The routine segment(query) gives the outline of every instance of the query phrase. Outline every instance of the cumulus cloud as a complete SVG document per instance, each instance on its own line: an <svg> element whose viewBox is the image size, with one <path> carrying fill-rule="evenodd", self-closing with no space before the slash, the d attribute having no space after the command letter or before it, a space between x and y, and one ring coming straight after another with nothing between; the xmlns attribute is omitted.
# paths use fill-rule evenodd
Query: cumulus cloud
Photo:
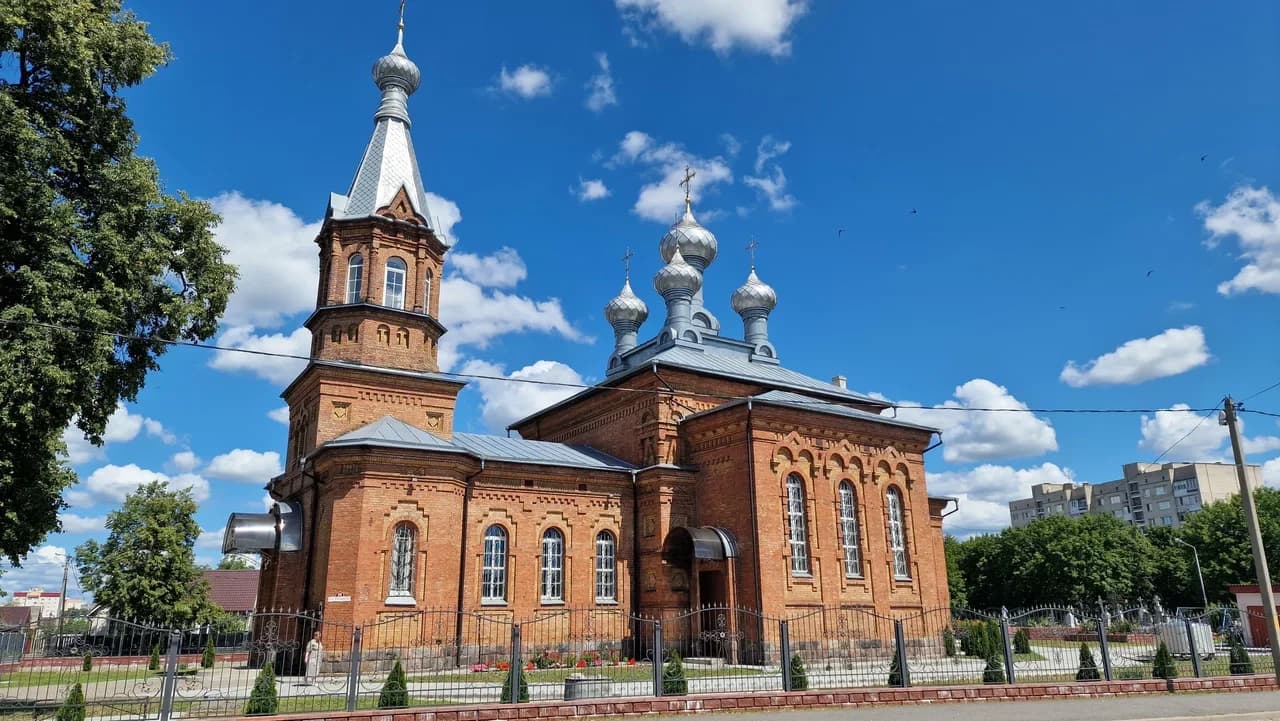
<svg viewBox="0 0 1280 721"><path fill-rule="evenodd" d="M273 451L261 452L245 449L235 449L229 452L219 455L212 459L204 472L214 478L250 483L264 483L269 479L279 475L283 470L279 453Z"/></svg>
<svg viewBox="0 0 1280 721"><path fill-rule="evenodd" d="M96 469L73 490L65 494L67 502L74 507L86 507L101 503L119 504L123 502L126 496L146 484L159 481L172 489L189 489L195 501L202 502L209 498L209 483L202 476L192 473L181 473L171 476L167 474L142 468L135 464L119 465L110 464Z"/></svg>
<svg viewBox="0 0 1280 721"><path fill-rule="evenodd" d="M202 530L195 543L196 550L215 551L220 551L225 528L208 530L202 529Z"/></svg>
<svg viewBox="0 0 1280 721"><path fill-rule="evenodd" d="M76 426L77 419L73 418L71 422L63 432L62 439L67 447L67 459L73 466L103 458L105 445L125 443L135 440L145 429L146 435L156 438L167 444L175 443L177 438L158 421L132 412L121 402L109 417L102 436L103 446L96 446L89 442Z"/></svg>
<svg viewBox="0 0 1280 721"><path fill-rule="evenodd" d="M3 587L11 594L17 590L25 590L31 588L56 589L60 586L62 571L69 552L63 547L47 544L35 548L23 558L21 567L10 567L6 564L0 566L3 573Z"/></svg>
<svg viewBox="0 0 1280 721"><path fill-rule="evenodd" d="M779 141L766 134L757 146L757 155L754 166L754 175L744 176L743 183L755 189L768 203L771 210L778 211L787 211L794 207L796 199L787 192L787 179L781 166L772 161L789 151L792 144L788 141ZM765 173L767 165L770 171Z"/></svg>
<svg viewBox="0 0 1280 721"><path fill-rule="evenodd" d="M546 69L530 64L518 66L514 71L509 71L504 65L501 69L497 83L497 89L506 94L526 100L551 95L552 85L552 79L550 74Z"/></svg>
<svg viewBox="0 0 1280 721"><path fill-rule="evenodd" d="M274 409L268 412L267 416L272 420L283 425L288 425L290 412L288 406L286 405Z"/></svg>
<svg viewBox="0 0 1280 721"><path fill-rule="evenodd" d="M481 286L507 288L513 287L527 277L527 267L517 251L509 247L504 247L489 255L480 255L457 252L447 255L448 267L457 272L458 275Z"/></svg>
<svg viewBox="0 0 1280 721"><path fill-rule="evenodd" d="M59 515L63 533L91 533L102 531L105 527L105 516L90 517L68 512L64 512Z"/></svg>
<svg viewBox="0 0 1280 721"><path fill-rule="evenodd" d="M432 215L432 226L438 234L455 241L457 237L452 234L452 228L463 219L460 208L455 202L431 192L425 192L429 209Z"/></svg>
<svg viewBox="0 0 1280 721"><path fill-rule="evenodd" d="M606 53L600 52L595 57L599 71L589 81L586 86L589 92L585 104L588 109L594 112L600 112L607 107L618 104L608 58Z"/></svg>
<svg viewBox="0 0 1280 721"><path fill-rule="evenodd" d="M1216 247L1223 239L1234 237L1238 243L1241 257L1247 262L1232 279L1219 283L1217 290L1222 296L1252 291L1267 293L1280 293L1280 200L1265 187L1240 186L1233 190L1222 204L1214 206L1205 200L1195 207L1203 219L1205 229L1211 234L1206 243L1210 247Z"/></svg>
<svg viewBox="0 0 1280 721"><path fill-rule="evenodd" d="M1267 461L1262 465L1261 472L1264 484L1273 488L1280 488L1280 458L1276 458Z"/></svg>
<svg viewBox="0 0 1280 721"><path fill-rule="evenodd" d="M586 202L606 198L611 194L610 191L602 180L598 179L581 179L580 177L578 187L573 191L579 201Z"/></svg>
<svg viewBox="0 0 1280 721"><path fill-rule="evenodd" d="M930 407L897 409L897 418L939 428L942 432L944 461L955 463L975 462L1037 456L1058 449L1054 428L1049 421L1025 411L1028 407L1005 388L985 379L973 379L955 389L955 399ZM967 408L1010 409L981 411L945 410ZM911 401L901 401L902 406L921 405Z"/></svg>
<svg viewBox="0 0 1280 721"><path fill-rule="evenodd" d="M288 334L280 333L259 333L254 326L235 326L218 336L217 344L224 347L286 355L306 357L310 356L311 336L309 329L300 327ZM209 362L210 366L219 370L237 372L248 372L279 386L288 385L306 365L306 360L294 358L219 350Z"/></svg>
<svg viewBox="0 0 1280 721"><path fill-rule="evenodd" d="M733 182L733 175L727 162L721 157L704 158L693 154L675 142L659 142L642 131L629 131L619 144L619 150L608 163L612 166L634 165L640 167L645 174L657 178L643 186L632 210L642 218L670 223L675 220L683 208L685 191L680 185L687 166L696 173L692 186L692 199L698 203L707 192L719 184Z"/></svg>
<svg viewBox="0 0 1280 721"><path fill-rule="evenodd" d="M1018 469L1009 466L985 464L968 470L928 473L926 481L931 495L954 496L960 500L958 510L944 520L946 532L962 537L997 531L1011 524L1007 502L1030 495L1030 486L1042 483L1061 483L1074 482L1074 474L1069 470L1047 462L1037 467Z"/></svg>
<svg viewBox="0 0 1280 721"><path fill-rule="evenodd" d="M1164 454L1170 447L1174 448L1170 456L1162 461L1181 460L1192 462L1228 462L1232 456L1229 446L1229 430L1218 423L1215 410L1208 414L1192 412L1187 404L1178 403L1165 410L1157 411L1153 416L1141 415L1139 448L1156 455ZM1242 448L1246 455L1266 453L1280 449L1280 436L1245 436L1245 421L1239 418Z"/></svg>
<svg viewBox="0 0 1280 721"><path fill-rule="evenodd" d="M726 154L731 157L736 157L741 150L741 142L733 135L729 133L722 133L720 136L721 143L724 145Z"/></svg>
<svg viewBox="0 0 1280 721"><path fill-rule="evenodd" d="M200 460L195 453L189 450L185 450L174 454L170 459L168 466L174 470L181 472L189 472L194 470L200 465Z"/></svg>
<svg viewBox="0 0 1280 721"><path fill-rule="evenodd" d="M784 56L790 52L791 44L788 36L793 25L808 9L807 0L614 0L623 17L626 30L635 43L642 32L660 29L675 33L689 44L704 43L721 55L737 48L766 53L775 56Z"/></svg>
<svg viewBox="0 0 1280 721"><path fill-rule="evenodd" d="M1182 328L1173 328L1151 337L1127 341L1113 351L1102 355L1082 365L1069 361L1060 373L1060 380L1073 387L1096 385L1131 384L1177 375L1206 364L1211 358L1202 328L1198 326L1189 326Z"/></svg>
<svg viewBox="0 0 1280 721"><path fill-rule="evenodd" d="M462 373L515 379L570 384L563 386L481 379L475 381L482 398L482 416L489 427L496 431L504 430L510 423L559 401L581 390L583 379L579 373L569 366L557 361L541 360L507 374L502 366L479 360L471 360L462 367Z"/></svg>

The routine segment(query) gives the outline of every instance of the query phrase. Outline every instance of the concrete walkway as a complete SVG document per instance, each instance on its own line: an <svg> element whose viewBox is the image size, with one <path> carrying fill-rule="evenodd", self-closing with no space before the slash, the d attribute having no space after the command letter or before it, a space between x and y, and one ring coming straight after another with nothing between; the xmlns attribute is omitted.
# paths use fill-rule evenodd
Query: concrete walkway
<svg viewBox="0 0 1280 721"><path fill-rule="evenodd" d="M1097 699L941 704L910 706L771 712L697 715L698 721L750 721L754 719L788 721L936 721L940 719L953 719L991 721L1174 721L1280 721L1280 691L1246 693L1184 693Z"/></svg>

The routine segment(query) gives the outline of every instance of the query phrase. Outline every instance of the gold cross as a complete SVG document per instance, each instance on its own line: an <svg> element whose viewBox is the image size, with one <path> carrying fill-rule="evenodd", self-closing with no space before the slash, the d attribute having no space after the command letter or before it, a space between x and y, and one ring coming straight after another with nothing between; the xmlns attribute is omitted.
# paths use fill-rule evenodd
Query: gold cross
<svg viewBox="0 0 1280 721"><path fill-rule="evenodd" d="M749 242L746 246L750 257L751 267L754 271L755 259L755 251L759 244L754 238L751 238Z"/></svg>
<svg viewBox="0 0 1280 721"><path fill-rule="evenodd" d="M686 165L685 172L685 176L683 181L679 185L685 188L686 196L686 203L690 203L691 191L691 181L696 175L696 171L693 171L690 167Z"/></svg>

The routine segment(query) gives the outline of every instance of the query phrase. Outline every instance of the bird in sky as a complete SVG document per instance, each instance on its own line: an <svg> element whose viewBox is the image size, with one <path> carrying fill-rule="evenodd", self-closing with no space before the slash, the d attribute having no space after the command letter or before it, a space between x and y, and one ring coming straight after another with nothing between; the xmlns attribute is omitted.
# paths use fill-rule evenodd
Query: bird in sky
<svg viewBox="0 0 1280 721"><path fill-rule="evenodd" d="M1209 154L1204 154L1200 156L1200 162L1202 162L1202 163L1207 159L1208 155Z"/></svg>
<svg viewBox="0 0 1280 721"><path fill-rule="evenodd" d="M840 238L845 231L845 228L839 228L837 231L837 236Z"/></svg>
<svg viewBox="0 0 1280 721"><path fill-rule="evenodd" d="M1154 271L1155 270L1148 270L1146 274L1146 277L1150 277Z"/></svg>
<svg viewBox="0 0 1280 721"><path fill-rule="evenodd" d="M910 214L914 214L913 215L918 213L917 209L913 208L912 208L910 212Z"/></svg>

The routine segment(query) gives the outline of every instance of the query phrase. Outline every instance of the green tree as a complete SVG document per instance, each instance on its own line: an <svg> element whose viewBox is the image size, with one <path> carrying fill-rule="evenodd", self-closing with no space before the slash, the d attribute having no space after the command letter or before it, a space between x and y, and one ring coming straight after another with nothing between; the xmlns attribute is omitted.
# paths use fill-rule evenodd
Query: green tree
<svg viewBox="0 0 1280 721"><path fill-rule="evenodd" d="M275 714L278 709L278 698L274 673L273 664L268 660L257 676L245 709L245 715Z"/></svg>
<svg viewBox="0 0 1280 721"><path fill-rule="evenodd" d="M1018 630L1015 634L1013 640L1013 649L1016 654L1029 654L1032 652L1031 648L1029 632L1024 628Z"/></svg>
<svg viewBox="0 0 1280 721"><path fill-rule="evenodd" d="M86 716L86 702L81 683L77 682L72 687L64 703L58 710L55 717L55 721L84 721Z"/></svg>
<svg viewBox="0 0 1280 721"><path fill-rule="evenodd" d="M968 606L968 591L965 577L960 567L960 559L966 547L952 535L944 535L944 551L951 607L963 608Z"/></svg>
<svg viewBox="0 0 1280 721"><path fill-rule="evenodd" d="M398 657L381 689L377 707L380 709L403 708L408 706L408 693L405 673Z"/></svg>
<svg viewBox="0 0 1280 721"><path fill-rule="evenodd" d="M687 681L681 657L678 653L673 651L669 662L664 666L662 683L663 689L663 695L687 695Z"/></svg>
<svg viewBox="0 0 1280 721"><path fill-rule="evenodd" d="M887 684L892 687L904 687L904 679L902 671L902 660L896 646L891 660Z"/></svg>
<svg viewBox="0 0 1280 721"><path fill-rule="evenodd" d="M253 567L243 556L235 554L227 554L221 559L217 566L217 570L251 570Z"/></svg>
<svg viewBox="0 0 1280 721"><path fill-rule="evenodd" d="M956 656L956 648L955 635L951 628L945 628L942 635L944 654L948 657L952 657Z"/></svg>
<svg viewBox="0 0 1280 721"><path fill-rule="evenodd" d="M1210 601L1234 603L1234 598L1227 590L1228 585L1240 583L1256 583L1250 543L1245 529L1241 501L1238 495L1229 499L1208 505L1188 517L1180 531L1181 537L1198 549L1207 594ZM1268 558L1280 558L1280 490L1263 487L1255 491L1254 498L1264 547ZM1193 580L1188 583L1198 597L1198 581ZM1194 570L1189 577L1194 579Z"/></svg>
<svg viewBox="0 0 1280 721"><path fill-rule="evenodd" d="M1153 549L1151 580L1153 592L1159 596L1166 608L1173 609L1185 606L1203 606L1193 565L1191 550L1177 542L1180 533L1171 527L1157 526L1145 529L1145 534Z"/></svg>
<svg viewBox="0 0 1280 721"><path fill-rule="evenodd" d="M1076 681L1094 681L1101 679L1096 662L1087 643L1082 642L1080 648L1078 670L1076 676Z"/></svg>
<svg viewBox="0 0 1280 721"><path fill-rule="evenodd" d="M134 400L170 341L200 341L213 336L234 284L235 271L210 233L218 218L206 203L164 193L153 161L136 155L138 140L123 97L169 60L169 50L151 39L145 24L123 9L121 0L11 0L0 4L0 178L0 399L0 554L15 565L50 532L58 530L63 491L77 481L74 472L64 464L62 433L70 424L99 445L108 419L121 401Z"/></svg>
<svg viewBox="0 0 1280 721"><path fill-rule="evenodd" d="M517 671L518 683L517 701L522 703L529 701L529 689L524 667L521 663ZM512 703L512 684L510 671L505 676L502 692L500 698L500 703Z"/></svg>
<svg viewBox="0 0 1280 721"><path fill-rule="evenodd" d="M1152 677L1170 680L1177 678L1177 666L1165 642L1161 641L1153 661L1153 666Z"/></svg>
<svg viewBox="0 0 1280 721"><path fill-rule="evenodd" d="M1254 667L1251 658L1239 640L1240 639L1233 639L1230 649L1229 660L1229 670L1232 675L1237 675L1250 674L1254 673Z"/></svg>
<svg viewBox="0 0 1280 721"><path fill-rule="evenodd" d="M151 654L148 661L148 671L158 671L160 668L160 646L158 642L153 647Z"/></svg>
<svg viewBox="0 0 1280 721"><path fill-rule="evenodd" d="M809 686L807 672L802 659L798 654L793 654L790 660L791 690L796 691L808 690Z"/></svg>
<svg viewBox="0 0 1280 721"><path fill-rule="evenodd" d="M194 545L201 529L193 517L197 507L188 490L170 491L159 481L140 487L126 498L121 508L109 514L106 525L109 535L104 545L91 540L76 548L76 562L84 589L92 593L96 602L109 608L114 616L132 618L163 626L182 627L213 620L219 613L208 597L208 585L194 561Z"/></svg>
<svg viewBox="0 0 1280 721"><path fill-rule="evenodd" d="M1006 679L1003 664L998 655L993 654L987 658L986 665L983 671L982 679L984 684L998 684L1005 683Z"/></svg>
<svg viewBox="0 0 1280 721"><path fill-rule="evenodd" d="M82 658L82 672L91 672L93 665L93 658L91 653L86 652Z"/></svg>
<svg viewBox="0 0 1280 721"><path fill-rule="evenodd" d="M210 669L214 667L216 659L216 653L213 636L211 633L207 640L207 644L202 654L201 661L201 668Z"/></svg>

